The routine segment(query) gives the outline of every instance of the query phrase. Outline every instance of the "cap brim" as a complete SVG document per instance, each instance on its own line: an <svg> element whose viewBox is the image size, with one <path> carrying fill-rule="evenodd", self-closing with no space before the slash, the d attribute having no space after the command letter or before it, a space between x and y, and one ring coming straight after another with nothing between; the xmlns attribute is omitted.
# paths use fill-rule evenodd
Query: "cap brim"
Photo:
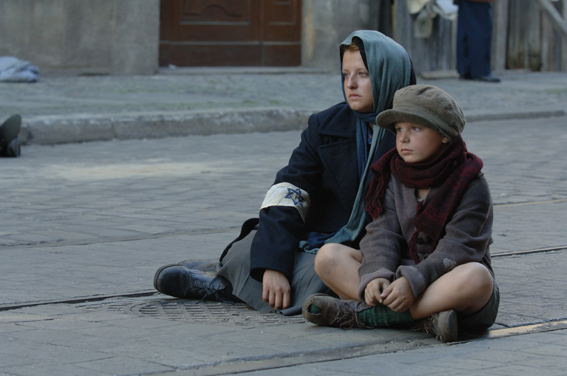
<svg viewBox="0 0 567 376"><path fill-rule="evenodd" d="M377 125L383 128L387 129L396 134L395 125L396 122L409 122L426 126L434 130L451 139L456 137L445 132L433 121L440 121L437 119L430 119L423 113L418 114L407 109L404 111L393 109L392 109L381 112L376 119Z"/></svg>

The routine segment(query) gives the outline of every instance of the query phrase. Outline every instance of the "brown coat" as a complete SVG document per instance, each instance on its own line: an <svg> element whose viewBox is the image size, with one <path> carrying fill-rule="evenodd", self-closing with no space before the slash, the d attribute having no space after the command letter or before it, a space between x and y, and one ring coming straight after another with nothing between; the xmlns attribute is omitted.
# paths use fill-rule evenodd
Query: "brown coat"
<svg viewBox="0 0 567 376"><path fill-rule="evenodd" d="M374 279L381 277L392 281L403 276L407 277L416 298L434 281L457 266L470 262L480 262L492 272L489 246L492 242L493 205L488 185L481 172L478 178L471 182L454 214L445 227L445 235L441 238L434 251L430 253L432 241L423 234L419 235L417 249L421 261L416 265L410 257L408 245L410 239L416 229L412 223L416 215L417 200L413 189L402 185L392 174L386 194L383 214L367 226L367 233L360 243L363 261L359 271L360 278L359 297L364 301L364 292L367 284ZM437 190L433 187L426 198L425 205Z"/></svg>

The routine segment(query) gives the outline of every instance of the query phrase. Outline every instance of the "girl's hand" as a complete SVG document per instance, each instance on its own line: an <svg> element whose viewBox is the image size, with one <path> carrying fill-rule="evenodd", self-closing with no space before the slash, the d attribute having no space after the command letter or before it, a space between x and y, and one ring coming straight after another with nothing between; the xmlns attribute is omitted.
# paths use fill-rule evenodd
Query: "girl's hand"
<svg viewBox="0 0 567 376"><path fill-rule="evenodd" d="M269 303L269 305L275 309L285 309L290 306L291 288L288 279L283 273L272 270L265 270L263 278L263 301Z"/></svg>

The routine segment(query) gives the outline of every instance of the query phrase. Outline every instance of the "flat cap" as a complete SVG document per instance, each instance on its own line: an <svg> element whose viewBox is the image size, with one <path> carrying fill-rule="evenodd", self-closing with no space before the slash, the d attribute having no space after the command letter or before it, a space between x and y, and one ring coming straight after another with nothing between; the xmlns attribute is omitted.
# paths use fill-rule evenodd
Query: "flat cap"
<svg viewBox="0 0 567 376"><path fill-rule="evenodd" d="M429 85L411 85L396 91L393 101L393 109L382 111L376 118L377 123L380 127L388 129L395 133L395 122L404 121L429 127L437 131L450 140L454 138L463 131L466 121L462 110L451 96L440 88Z"/></svg>

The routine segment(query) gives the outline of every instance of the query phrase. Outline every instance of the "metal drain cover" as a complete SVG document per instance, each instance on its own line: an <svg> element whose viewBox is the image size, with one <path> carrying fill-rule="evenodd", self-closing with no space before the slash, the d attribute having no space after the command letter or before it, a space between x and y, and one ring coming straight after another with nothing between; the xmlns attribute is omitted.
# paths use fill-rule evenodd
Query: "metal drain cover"
<svg viewBox="0 0 567 376"><path fill-rule="evenodd" d="M79 308L91 311L100 311L133 314L140 316L149 316L153 318L204 324L224 324L232 326L251 327L262 325L278 325L294 323L305 323L306 321L301 315L295 316L285 316L275 313L262 314L245 304L239 303L228 303L212 301L202 301L175 299L166 299L147 302L117 301L80 305Z"/></svg>

